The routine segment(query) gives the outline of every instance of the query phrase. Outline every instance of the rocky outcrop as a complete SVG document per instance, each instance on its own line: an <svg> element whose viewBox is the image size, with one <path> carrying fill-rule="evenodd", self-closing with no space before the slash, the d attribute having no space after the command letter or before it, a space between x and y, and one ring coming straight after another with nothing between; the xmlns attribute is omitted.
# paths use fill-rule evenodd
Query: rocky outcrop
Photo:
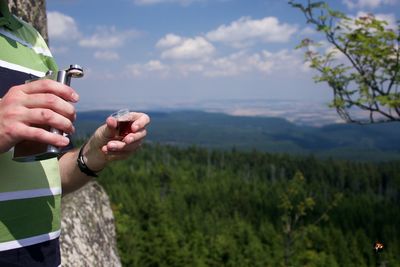
<svg viewBox="0 0 400 267"><path fill-rule="evenodd" d="M32 24L41 34L44 39L48 42L47 22L46 9L46 0L9 0L8 2L11 12L26 21Z"/></svg>
<svg viewBox="0 0 400 267"><path fill-rule="evenodd" d="M115 235L114 219L107 194L97 182L91 182L78 191L64 197L62 201L62 222L61 247L62 267L97 266L106 266L108 267L121 266L117 251Z"/></svg>

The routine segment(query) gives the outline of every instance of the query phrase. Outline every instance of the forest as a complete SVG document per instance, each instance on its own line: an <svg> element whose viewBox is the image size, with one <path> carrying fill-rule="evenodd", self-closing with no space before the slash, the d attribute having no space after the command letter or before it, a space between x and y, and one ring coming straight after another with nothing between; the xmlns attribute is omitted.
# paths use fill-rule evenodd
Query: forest
<svg viewBox="0 0 400 267"><path fill-rule="evenodd" d="M400 266L400 211L400 165L398 161L380 162L355 162L333 159L319 159L313 156L299 156L283 154L272 154L258 150L244 151L235 149L225 150L195 146L183 147L154 143L145 143L139 153L122 162L116 162L103 171L98 179L110 196L115 217L119 252L124 266L352 266ZM376 241L383 245L383 249L373 249Z"/></svg>

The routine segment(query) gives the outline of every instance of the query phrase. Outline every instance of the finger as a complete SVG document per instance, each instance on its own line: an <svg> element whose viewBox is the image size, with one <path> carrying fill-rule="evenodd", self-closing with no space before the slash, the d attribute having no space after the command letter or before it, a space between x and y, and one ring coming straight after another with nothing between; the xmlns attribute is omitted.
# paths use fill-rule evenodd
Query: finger
<svg viewBox="0 0 400 267"><path fill-rule="evenodd" d="M58 147L62 147L67 146L70 142L68 138L62 135L52 133L48 131L41 128L33 127L26 127L25 125L21 124L20 125L20 126L15 128L20 132L21 141L22 140L29 140L56 146ZM17 129L19 128L20 130Z"/></svg>
<svg viewBox="0 0 400 267"><path fill-rule="evenodd" d="M122 151L125 151L129 153L135 152L142 144L144 140L142 139L137 141L136 141L130 144L126 144Z"/></svg>
<svg viewBox="0 0 400 267"><path fill-rule="evenodd" d="M133 112L132 115L131 115L134 122L133 121L131 129L132 129L133 132L139 131L138 130L146 127L150 122L150 118L147 114L135 112Z"/></svg>
<svg viewBox="0 0 400 267"><path fill-rule="evenodd" d="M114 140L109 142L106 145L106 151L112 151L114 152L121 151L126 147L126 143L121 141Z"/></svg>
<svg viewBox="0 0 400 267"><path fill-rule="evenodd" d="M113 140L107 143L107 150L110 151L120 151L124 150L125 151L129 151L136 147L136 143L143 140L148 132L144 129L143 129L138 132L129 134L121 141L117 140Z"/></svg>
<svg viewBox="0 0 400 267"><path fill-rule="evenodd" d="M59 114L63 116L68 118L73 121L76 119L76 114L74 106L70 103L66 101L58 96L53 94L46 94L38 93L40 94L28 95L24 101L25 107L34 109L35 108L41 108L50 109Z"/></svg>
<svg viewBox="0 0 400 267"><path fill-rule="evenodd" d="M143 140L139 140L130 144L129 145L124 142L118 141L111 141L102 147L102 151L107 154L114 153L114 154L123 153L127 153L129 154L135 151L141 145L142 141Z"/></svg>
<svg viewBox="0 0 400 267"><path fill-rule="evenodd" d="M67 118L49 109L36 108L34 109L27 109L25 114L24 119L25 124L30 125L44 125L55 128L67 133L74 133L75 129L71 121Z"/></svg>
<svg viewBox="0 0 400 267"><path fill-rule="evenodd" d="M70 87L59 82L47 79L43 79L45 80L38 80L33 82L18 86L24 93L28 94L49 93L54 94L62 98L67 101L76 102L79 100L79 95Z"/></svg>
<svg viewBox="0 0 400 267"><path fill-rule="evenodd" d="M116 130L117 123L115 119L111 117L108 117L105 124L99 127L96 131L94 135L94 139L96 144L96 146L101 147L107 144L110 140L115 139L116 135L117 129Z"/></svg>
<svg viewBox="0 0 400 267"><path fill-rule="evenodd" d="M111 139L115 137L117 133L117 120L111 116L106 119L106 124L103 130L103 137L107 139Z"/></svg>
<svg viewBox="0 0 400 267"><path fill-rule="evenodd" d="M141 140L145 138L147 134L147 130L143 128L143 129L140 130L136 132L128 134L128 135L124 137L123 142L129 145L130 144L137 141Z"/></svg>

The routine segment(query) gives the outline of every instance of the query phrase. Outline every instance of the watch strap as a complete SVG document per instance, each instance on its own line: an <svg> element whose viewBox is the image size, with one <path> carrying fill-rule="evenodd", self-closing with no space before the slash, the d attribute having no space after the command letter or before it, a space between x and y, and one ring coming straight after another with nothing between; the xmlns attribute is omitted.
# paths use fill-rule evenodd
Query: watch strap
<svg viewBox="0 0 400 267"><path fill-rule="evenodd" d="M98 175L92 170L87 166L84 160L83 154L83 150L86 144L87 143L83 144L81 148L80 149L77 160L78 166L80 170L80 171L89 176L94 177L98 177Z"/></svg>

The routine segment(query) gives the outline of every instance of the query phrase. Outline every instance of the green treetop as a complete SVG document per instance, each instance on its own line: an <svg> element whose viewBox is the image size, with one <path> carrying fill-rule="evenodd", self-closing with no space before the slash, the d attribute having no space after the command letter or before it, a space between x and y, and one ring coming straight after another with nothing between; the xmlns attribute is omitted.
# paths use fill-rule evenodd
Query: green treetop
<svg viewBox="0 0 400 267"><path fill-rule="evenodd" d="M351 18L343 13L331 9L326 2L314 2L309 0L304 4L292 0L288 3L293 7L298 8L305 16L308 24L313 25L318 32L322 33L331 47L322 51L322 45L310 39L304 39L299 46L306 49L306 60L310 63L310 67L317 70L319 74L315 78L315 82L326 82L333 91L333 99L330 106L335 108L340 116L348 122L367 123L394 121L400 121L400 94L399 90L400 78L400 66L399 62L400 56L399 46L400 38L400 24L396 24L396 29L391 29L386 21L380 20L371 14L356 18Z"/></svg>

